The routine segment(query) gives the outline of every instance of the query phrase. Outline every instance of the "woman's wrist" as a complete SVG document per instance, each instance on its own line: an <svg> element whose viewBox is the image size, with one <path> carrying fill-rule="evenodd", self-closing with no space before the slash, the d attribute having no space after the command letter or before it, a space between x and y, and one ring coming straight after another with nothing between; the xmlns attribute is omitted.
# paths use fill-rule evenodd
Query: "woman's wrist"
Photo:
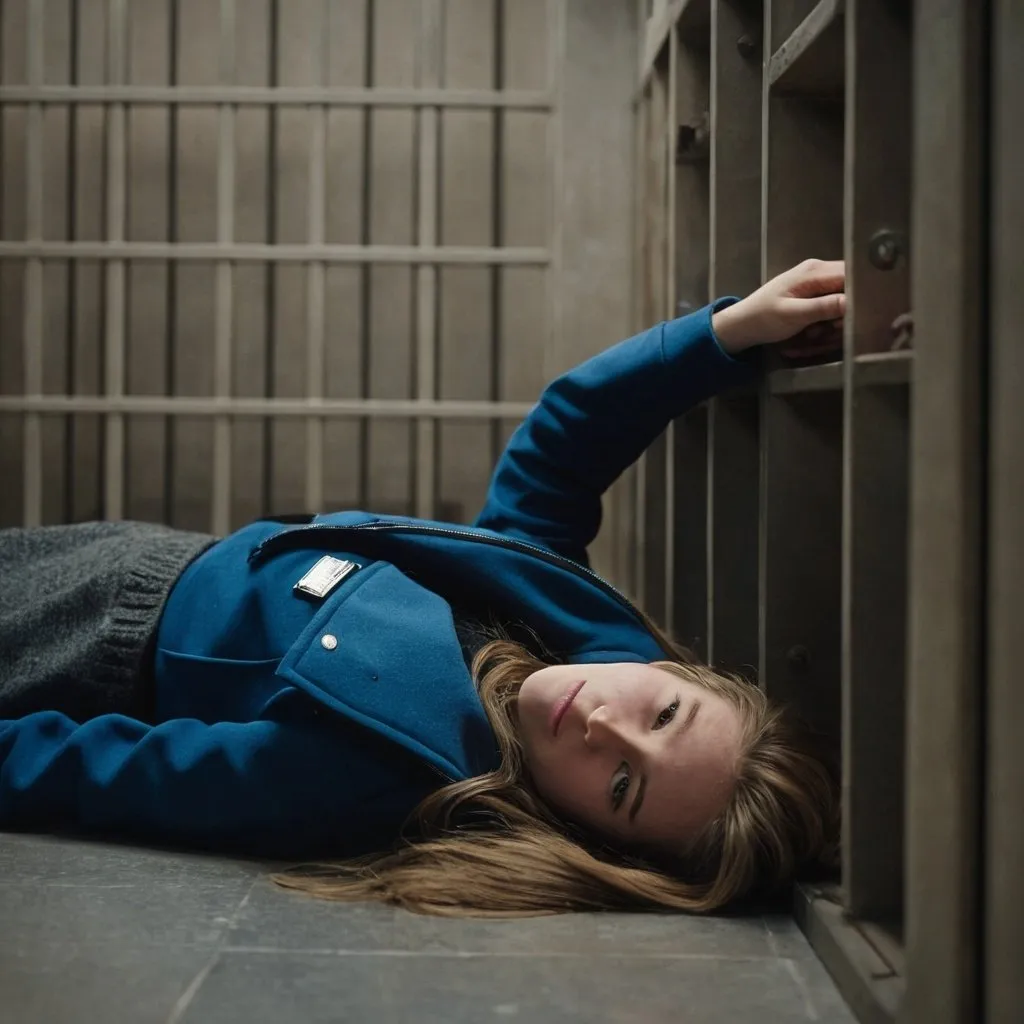
<svg viewBox="0 0 1024 1024"><path fill-rule="evenodd" d="M713 313L711 321L712 329L721 348L729 355L738 355L758 343L750 336L749 328L744 324L745 317L744 302L741 300Z"/></svg>

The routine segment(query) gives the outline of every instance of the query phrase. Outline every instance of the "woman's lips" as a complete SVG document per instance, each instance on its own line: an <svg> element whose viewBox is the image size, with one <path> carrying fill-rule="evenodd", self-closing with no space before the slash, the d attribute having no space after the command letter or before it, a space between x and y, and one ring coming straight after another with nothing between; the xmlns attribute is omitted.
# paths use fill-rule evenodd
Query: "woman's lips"
<svg viewBox="0 0 1024 1024"><path fill-rule="evenodd" d="M573 702L578 694L585 684L585 680L574 684L563 697L560 698L554 705L552 709L551 718L552 731L554 735L557 735L560 723L566 712Z"/></svg>

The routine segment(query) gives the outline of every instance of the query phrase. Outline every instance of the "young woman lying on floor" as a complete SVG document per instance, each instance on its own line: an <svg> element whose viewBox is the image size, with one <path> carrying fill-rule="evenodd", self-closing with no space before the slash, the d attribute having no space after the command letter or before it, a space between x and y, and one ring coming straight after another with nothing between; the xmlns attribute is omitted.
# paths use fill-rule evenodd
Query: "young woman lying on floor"
<svg viewBox="0 0 1024 1024"><path fill-rule="evenodd" d="M798 723L753 686L696 663L614 588L588 569L586 547L598 531L601 495L676 416L754 373L742 352L843 316L843 263L806 261L741 300L728 298L616 345L552 382L507 445L476 523L464 526L354 511L257 521L222 539L142 523L92 523L0 532L0 829L67 829L279 858L321 858L321 863L278 880L325 898L386 900L424 913L500 915L605 908L712 910L749 892L782 885L802 868L833 856L839 827L836 782Z"/></svg>

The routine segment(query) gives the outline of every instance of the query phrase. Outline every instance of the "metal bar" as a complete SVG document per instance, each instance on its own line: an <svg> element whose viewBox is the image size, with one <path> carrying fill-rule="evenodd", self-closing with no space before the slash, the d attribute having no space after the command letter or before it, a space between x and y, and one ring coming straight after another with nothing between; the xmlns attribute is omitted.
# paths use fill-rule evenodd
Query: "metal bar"
<svg viewBox="0 0 1024 1024"><path fill-rule="evenodd" d="M642 94L653 75L654 69L664 45L688 11L708 6L708 0L667 0L662 10L640 25L641 48L640 74L638 92Z"/></svg>
<svg viewBox="0 0 1024 1024"><path fill-rule="evenodd" d="M648 250L650 254L650 294L646 317L649 323L663 320L667 303L665 284L667 246L666 207L668 176L667 155L668 83L666 74L660 70L651 81L651 113L649 127L649 173L651 177L651 191L648 197ZM664 606L666 583L668 521L667 517L668 447L667 430L654 440L645 455L646 474L644 502L647 525L642 555L645 565L644 609L658 622L667 623Z"/></svg>
<svg viewBox="0 0 1024 1024"><path fill-rule="evenodd" d="M43 263L38 257L27 260L24 278L24 310L23 333L24 357L24 391L30 394L42 393L43 384ZM26 238L31 241L41 241L43 236L43 111L41 105L34 103L28 108L26 148ZM41 424L37 414L27 414L24 418L23 447L23 523L27 526L40 525L42 517L42 441ZM27 75L32 84L43 81L43 27L44 13L42 0L33 0L28 6L27 35Z"/></svg>
<svg viewBox="0 0 1024 1024"><path fill-rule="evenodd" d="M429 247L401 246L314 245L247 243L223 244L211 243L126 242L121 238L106 242L0 242L0 259L52 259L192 261L216 262L223 259L238 262L295 263L318 261L333 264L401 264L547 266L552 258L548 249L527 247L507 248L440 246ZM124 114L124 107L112 107L111 111L117 110Z"/></svg>
<svg viewBox="0 0 1024 1024"><path fill-rule="evenodd" d="M664 190L665 186L662 145L666 111L666 85L663 75L657 75L651 80L645 120L644 150L643 293L642 319L648 324L657 321L663 308L664 242ZM645 451L638 465L637 478L639 487L637 495L636 522L637 597L646 612L660 622L663 610L665 449L663 435L659 435Z"/></svg>
<svg viewBox="0 0 1024 1024"><path fill-rule="evenodd" d="M77 221L79 112L78 108L69 108L67 115L66 155L67 161L64 213L68 240L76 238L78 231ZM78 382L77 324L79 304L78 277L77 268L72 262L65 266L67 297L67 316L64 334L65 356L65 378L69 392L77 390ZM64 420L63 521L74 522L76 507L75 479L76 453L80 446L77 424L72 416ZM79 4L73 4L69 15L68 62L68 76L71 83L78 82L80 64L79 43L81 28L81 12Z"/></svg>
<svg viewBox="0 0 1024 1024"><path fill-rule="evenodd" d="M123 394L125 382L125 263L123 258L113 254L105 268L104 389L107 396L115 397ZM106 240L98 247L113 248L124 245L126 184L126 109L123 103L115 103L107 109L106 142L107 153ZM109 520L121 519L123 513L125 454L125 434L123 414L112 412L105 417L104 448L104 517ZM112 81L123 80L125 56L126 0L108 0L107 78Z"/></svg>
<svg viewBox="0 0 1024 1024"><path fill-rule="evenodd" d="M635 490L633 495L634 537L633 554L634 570L633 574L635 599L641 606L646 608L646 571L645 556L647 540L646 504L648 452L644 452L635 464Z"/></svg>
<svg viewBox="0 0 1024 1024"><path fill-rule="evenodd" d="M492 208L491 213L491 244L500 248L505 238L505 215L506 119L504 110L496 110L490 120L493 144L491 163ZM503 276L500 268L491 266L489 274L490 352L489 397L497 401L502 392L503 308ZM492 52L493 56L492 85L501 90L506 82L504 54L508 8L504 0L495 0L493 11ZM494 422L492 426L490 440L491 460L496 463L502 451L501 424ZM546 68L546 79L553 78L552 72ZM545 311L550 313L550 301Z"/></svg>
<svg viewBox="0 0 1024 1024"><path fill-rule="evenodd" d="M561 112L564 107L564 76L562 70L566 55L567 15L566 0L548 0L547 10L548 42L548 83L554 103L552 114L547 123L546 141L547 162L551 175L551 189L548 201L551 228L547 281L548 333L548 352L559 352L562 329L561 280L563 268L563 229L564 207L563 201L564 155L563 127Z"/></svg>
<svg viewBox="0 0 1024 1024"><path fill-rule="evenodd" d="M374 110L365 107L362 112L361 204L359 214L359 238L363 246L369 246L371 238L371 209L373 197L374 123ZM370 356L373 330L372 313L372 274L368 265L363 264L360 269L360 395L366 400L370 392L371 362ZM366 0L364 11L364 85L367 90L372 89L376 76L376 25L377 9L376 0ZM358 423L358 472L357 500L361 509L367 507L370 480L369 443L369 425L364 419Z"/></svg>
<svg viewBox="0 0 1024 1024"><path fill-rule="evenodd" d="M645 264L644 260L646 161L646 127L647 103L642 96L641 101L633 107L633 163L631 288L631 330L638 331L643 328L644 312L643 299ZM615 496L615 578L635 593L634 574L636 561L634 519L636 509L635 472L628 470L614 486ZM638 24L642 26L645 0L637 0Z"/></svg>
<svg viewBox="0 0 1024 1024"><path fill-rule="evenodd" d="M910 176L910 44L906 17L883 0L848 0L846 7L844 220L847 309L845 318L841 685L843 738L842 860L844 907L854 918L888 922L900 919L903 903L904 739L909 391L864 386L861 368L902 364L860 364L856 355L891 345L891 322L910 308L907 264L882 270L870 263L871 237L881 224L905 234L909 228Z"/></svg>
<svg viewBox="0 0 1024 1024"><path fill-rule="evenodd" d="M820 0L785 41L775 51L768 62L767 75L768 87L772 86L802 57L821 40L825 33L837 25L841 32L844 9L844 0Z"/></svg>
<svg viewBox="0 0 1024 1024"><path fill-rule="evenodd" d="M914 20L911 299L917 337L925 340L915 350L911 433L910 590L908 639L905 881L907 985L901 1020L918 1024L964 1024L980 1020L982 959L981 834L984 580L982 567L985 393L983 371L987 332L985 192L987 188L988 5L969 0L946 0L940 17L919 17Z"/></svg>
<svg viewBox="0 0 1024 1024"><path fill-rule="evenodd" d="M650 202L649 189L649 152L652 93L648 88L637 111L638 129L638 168L636 258L638 266L637 283L638 287L636 309L638 320L635 326L638 330L649 317L646 299L650 260L648 244L650 227L648 208ZM646 455L642 455L636 464L632 479L631 510L633 525L633 542L629 557L634 595L640 601L645 593L646 579L643 555L646 541Z"/></svg>
<svg viewBox="0 0 1024 1024"><path fill-rule="evenodd" d="M1024 120L1024 94L1020 87L1020 69L1024 63L1024 7L1013 0L996 0L992 7L990 218L990 265L991 355L989 365L989 424L987 622L988 679L986 740L985 903L984 961L985 1024L1000 1024L1024 1017L1024 973L1020 969L1020 952L1024 945L1024 921L1019 912L1024 900L1024 815L1021 811L1020 782L1024 775L1024 704L1020 701L1019 640L1024 599L1024 551L1019 524L1024 520L1024 408L1019 400L1024 384L1024 354L1019 339L1019 326L1024 316L1024 298L1018 273L1024 254L1024 204L1019 186L1024 169L1024 143L1019 128Z"/></svg>
<svg viewBox="0 0 1024 1024"><path fill-rule="evenodd" d="M416 272L416 397L421 399L434 397L437 386L437 297L438 275L436 266L422 264ZM436 247L438 230L438 110L425 107L418 112L418 203L417 244L424 247ZM436 503L436 422L424 417L415 424L415 514L421 518L434 518ZM421 0L419 43L420 60L418 85L428 89L440 85L443 41L441 0Z"/></svg>
<svg viewBox="0 0 1024 1024"><path fill-rule="evenodd" d="M864 1024L891 1024L896 1019L905 988L899 970L898 956L889 956L893 948L884 935L845 914L840 902L842 893L836 887L801 884L795 888L794 916L815 952L828 970L857 1020Z"/></svg>
<svg viewBox="0 0 1024 1024"><path fill-rule="evenodd" d="M166 267L166 322L164 326L164 387L169 396L177 393L179 376L177 355L179 327L179 265L171 261ZM179 236L180 161L176 158L179 150L180 108L173 106L167 109L167 124L166 151L168 164L165 214L167 243L177 244ZM164 440L163 463L163 519L169 523L175 522L177 479L178 430L172 420L163 423ZM178 84L181 55L181 5L170 5L168 9L167 56L168 83L173 88Z"/></svg>
<svg viewBox="0 0 1024 1024"><path fill-rule="evenodd" d="M666 225L664 267L664 305L660 316L670 320L675 317L676 303L676 185L675 138L678 121L679 47L678 33L674 30L669 33L669 61L667 111L662 153L666 171L665 219ZM665 524L664 625L671 629L675 623L676 511L676 433L683 425L672 422L666 430L665 489Z"/></svg>
<svg viewBox="0 0 1024 1024"><path fill-rule="evenodd" d="M234 234L235 176L235 113L233 107L225 103L219 107L218 141L217 241L219 245L230 244ZM216 270L216 303L214 373L214 389L217 396L230 397L232 388L233 282L233 270L229 261L219 261ZM231 472L231 423L227 416L218 416L214 421L211 523L213 534L222 535L228 533L230 522ZM223 82L231 82L235 75L235 43L236 21L235 0L220 0L220 77Z"/></svg>
<svg viewBox="0 0 1024 1024"><path fill-rule="evenodd" d="M56 414L83 413L121 415L127 414L185 416L294 416L391 418L520 419L526 416L534 406L532 402L422 399L382 399L362 398L334 399L150 396L117 394L96 396L80 395L0 395L0 413L37 413Z"/></svg>
<svg viewBox="0 0 1024 1024"><path fill-rule="evenodd" d="M760 260L760 280L763 284L768 278L768 231L770 152L770 114L771 110L769 86L762 72L761 105L761 121L760 232L759 242ZM773 0L764 0L763 5L762 36L762 67L771 55L771 13ZM763 594L760 606L763 608Z"/></svg>
<svg viewBox="0 0 1024 1024"><path fill-rule="evenodd" d="M266 161L266 191L264 203L264 227L266 244L276 249L279 223L279 170L278 147L280 121L278 107L267 108L267 128L264 153ZM279 305L278 277L275 264L263 267L264 291L262 298L265 338L264 362L262 367L264 396L270 398L276 390L277 346L277 312ZM261 426L261 507L266 510L274 506L274 423L265 421ZM266 7L268 38L266 70L267 80L271 89L279 85L280 37L280 0L270 0Z"/></svg>
<svg viewBox="0 0 1024 1024"><path fill-rule="evenodd" d="M791 367L781 367L766 374L765 380L769 394L792 394L819 391L838 391L843 389L843 362L830 362L805 366Z"/></svg>
<svg viewBox="0 0 1024 1024"><path fill-rule="evenodd" d="M758 418L758 566L757 570L758 588L758 647L757 678L760 686L764 690L768 654L767 647L767 590L766 571L768 557L767 544L768 485L767 468L768 455L767 444L767 429L770 424L769 408L770 392L768 377L764 374L759 385ZM761 282L767 281L768 199L770 99L768 85L762 73L761 104L761 154L759 260ZM771 56L771 10L773 0L764 0L762 28L762 65Z"/></svg>
<svg viewBox="0 0 1024 1024"><path fill-rule="evenodd" d="M323 262L317 260L306 267L307 301L307 370L306 395L314 399L323 397L325 374L325 283L326 269ZM322 245L324 240L326 175L327 108L321 104L309 110L310 135L307 241L311 244ZM322 509L324 502L324 419L311 416L306 422L305 508ZM321 83L327 82L327 58L330 29L329 5L326 1L321 4L319 30L310 41L311 52L317 64L316 73Z"/></svg>
<svg viewBox="0 0 1024 1024"><path fill-rule="evenodd" d="M199 86L58 86L0 86L0 104L98 104L219 106L224 104L266 107L296 106L424 108L497 108L540 111L552 111L556 100L550 92L539 90L477 90L335 87Z"/></svg>
<svg viewBox="0 0 1024 1024"><path fill-rule="evenodd" d="M708 113L710 140L708 182L708 289L711 302L717 297L719 212L718 208L720 163L723 145L720 130L721 95L726 78L720 48L722 24L730 15L722 10L722 0L712 0L709 33L709 50ZM707 439L705 541L706 569L706 657L709 664L716 665L716 601L719 582L716 563L716 472L725 462L719 443L719 410L717 398L712 396L707 406Z"/></svg>
<svg viewBox="0 0 1024 1024"><path fill-rule="evenodd" d="M736 45L745 35L748 42L760 36L760 11L757 6L713 0L710 33L710 132L708 216L708 278L710 297L747 294L757 288L760 280L761 58ZM736 395L715 397L709 405L707 545L708 549L708 659L717 666L750 675L756 672L757 655L758 415L756 394L741 398Z"/></svg>

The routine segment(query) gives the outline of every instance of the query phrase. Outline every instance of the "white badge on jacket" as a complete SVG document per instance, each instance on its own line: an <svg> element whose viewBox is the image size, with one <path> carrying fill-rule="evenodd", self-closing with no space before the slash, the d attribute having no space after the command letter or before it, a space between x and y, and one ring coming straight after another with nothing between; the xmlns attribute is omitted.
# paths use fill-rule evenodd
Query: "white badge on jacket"
<svg viewBox="0 0 1024 1024"><path fill-rule="evenodd" d="M348 560L339 559L325 554L294 586L292 590L321 599L325 597L346 577L361 567L358 563Z"/></svg>

